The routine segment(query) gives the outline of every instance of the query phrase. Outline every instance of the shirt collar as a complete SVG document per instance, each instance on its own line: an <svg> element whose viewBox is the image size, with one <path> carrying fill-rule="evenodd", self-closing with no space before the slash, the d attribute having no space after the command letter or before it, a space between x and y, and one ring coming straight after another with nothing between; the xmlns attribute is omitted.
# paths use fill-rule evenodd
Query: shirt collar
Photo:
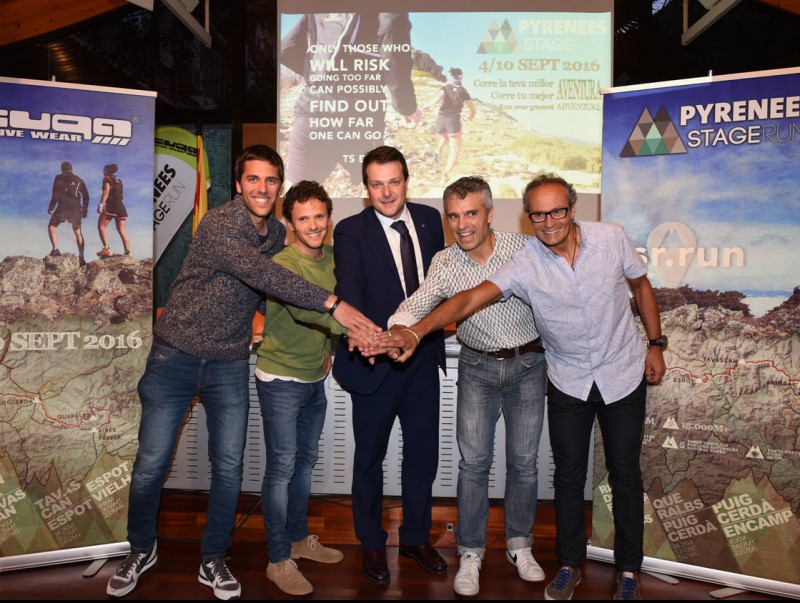
<svg viewBox="0 0 800 603"><path fill-rule="evenodd" d="M393 223L399 220L404 220L407 226L413 224L407 204L404 207L403 211L399 217L394 219L386 216L373 209L377 218L385 230L387 230L391 227Z"/></svg>

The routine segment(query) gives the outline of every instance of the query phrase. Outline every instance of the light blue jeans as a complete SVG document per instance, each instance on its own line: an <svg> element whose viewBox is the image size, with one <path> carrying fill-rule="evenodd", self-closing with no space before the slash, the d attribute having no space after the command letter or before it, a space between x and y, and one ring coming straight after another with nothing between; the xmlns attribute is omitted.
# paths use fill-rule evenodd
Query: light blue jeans
<svg viewBox="0 0 800 603"><path fill-rule="evenodd" d="M208 451L212 472L207 507L207 519L202 538L201 553L204 560L224 559L229 548L240 494L244 448L249 408L249 364L247 359L236 361L215 361L203 359L154 342L148 359L145 372L137 385L143 413L139 428L139 447L134 465L129 497L128 520L128 538L133 552L147 552L155 542L162 483L170 464L177 437L193 398L199 396L204 406L208 436Z"/></svg>
<svg viewBox="0 0 800 603"><path fill-rule="evenodd" d="M506 543L510 550L531 546L538 492L538 478L537 457L544 416L546 375L544 354L533 352L507 359L498 359L462 346L459 359L457 413L457 441L461 455L457 488L458 518L456 536L459 554L473 552L483 557L486 546L489 507L488 484L492 464L496 424L502 411L505 420L506 436L506 475L504 499L504 518Z"/></svg>
<svg viewBox="0 0 800 603"><path fill-rule="evenodd" d="M327 404L324 379L310 384L284 380L263 381L255 379L261 409L266 451L266 468L261 491L264 521L267 533L268 556L271 563L277 563L290 558L292 542L305 539L308 535L307 519L312 470L318 458L319 442L325 419Z"/></svg>

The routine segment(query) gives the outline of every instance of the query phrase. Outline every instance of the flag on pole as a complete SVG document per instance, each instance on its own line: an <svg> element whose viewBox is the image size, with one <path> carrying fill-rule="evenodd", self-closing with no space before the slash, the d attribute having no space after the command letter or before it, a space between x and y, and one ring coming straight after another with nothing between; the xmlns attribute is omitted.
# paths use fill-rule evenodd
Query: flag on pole
<svg viewBox="0 0 800 603"><path fill-rule="evenodd" d="M196 170L197 176L195 191L192 231L193 236L202 218L208 210L207 179L205 155L203 144L202 131L198 129L196 142L197 156L197 166Z"/></svg>
<svg viewBox="0 0 800 603"><path fill-rule="evenodd" d="M154 239L154 262L158 261L192 213L194 209L198 179L197 144L197 134L183 128L172 126L161 126L155 130L154 148L155 152L153 215ZM203 165L206 176L206 190L209 186L208 173L208 156L205 152Z"/></svg>

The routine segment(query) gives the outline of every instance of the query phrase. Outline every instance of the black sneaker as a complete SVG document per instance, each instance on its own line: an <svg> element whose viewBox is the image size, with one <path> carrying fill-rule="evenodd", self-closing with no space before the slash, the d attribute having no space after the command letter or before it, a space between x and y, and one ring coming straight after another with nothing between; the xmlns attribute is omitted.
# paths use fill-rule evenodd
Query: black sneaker
<svg viewBox="0 0 800 603"><path fill-rule="evenodd" d="M568 600L572 599L575 587L581 582L581 573L580 569L567 566L563 566L559 570L556 576L545 589L544 596L545 600Z"/></svg>
<svg viewBox="0 0 800 603"><path fill-rule="evenodd" d="M613 598L615 600L641 600L641 596L639 588L638 578L635 573L627 572L620 572L617 576L617 589Z"/></svg>
<svg viewBox="0 0 800 603"><path fill-rule="evenodd" d="M232 574L226 564L225 559L216 559L202 562L199 569L198 580L201 584L211 587L216 597L223 600L238 599L241 593L241 586L239 582Z"/></svg>
<svg viewBox="0 0 800 603"><path fill-rule="evenodd" d="M154 544L153 548L146 552L142 553L130 552L119 566L107 585L107 594L111 597L121 597L126 595L136 587L140 575L155 564L157 559L157 545Z"/></svg>

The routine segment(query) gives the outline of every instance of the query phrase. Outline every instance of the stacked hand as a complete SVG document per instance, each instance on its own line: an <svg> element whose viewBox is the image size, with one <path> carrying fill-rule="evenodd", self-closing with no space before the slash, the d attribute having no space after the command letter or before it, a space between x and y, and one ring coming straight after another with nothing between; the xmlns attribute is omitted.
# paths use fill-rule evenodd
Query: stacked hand
<svg viewBox="0 0 800 603"><path fill-rule="evenodd" d="M333 316L337 321L348 329L348 348L350 352L357 350L364 356L370 359L370 363L374 363L374 357L385 353L392 359L403 363L412 355L419 343L417 335L406 327L396 326L390 331L383 331L369 319L353 306L342 300L336 306Z"/></svg>
<svg viewBox="0 0 800 603"><path fill-rule="evenodd" d="M353 351L357 348L362 355L371 359L380 354L386 354L392 359L404 363L415 351L419 343L418 339L415 334L406 328L401 327L376 334L367 341L354 341L351 336L349 350Z"/></svg>

